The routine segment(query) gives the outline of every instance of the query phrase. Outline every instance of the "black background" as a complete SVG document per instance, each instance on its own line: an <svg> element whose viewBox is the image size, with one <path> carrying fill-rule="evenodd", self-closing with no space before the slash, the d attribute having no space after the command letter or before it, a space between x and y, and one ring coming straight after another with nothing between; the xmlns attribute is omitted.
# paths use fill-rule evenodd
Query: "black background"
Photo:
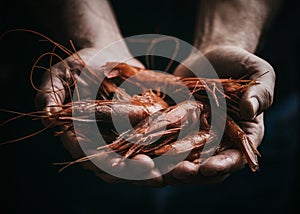
<svg viewBox="0 0 300 214"><path fill-rule="evenodd" d="M238 212L246 213L255 212L267 212L274 213L291 212L296 206L296 195L299 191L299 127L299 67L300 63L299 22L299 8L296 1L283 1L279 11L268 31L264 36L259 48L257 54L268 61L275 69L277 75L274 105L266 113L266 131L264 140L259 149L263 155L260 161L260 171L253 173L247 168L235 173L230 176L221 184L209 186L177 187L167 187L160 189L155 189L127 184L121 184L113 185L103 182L88 171L82 170L80 166L73 166L61 173L57 172L58 168L51 163L73 159L62 146L58 138L53 137L53 130L48 130L37 136L23 141L0 147L1 189L0 213L59 213L141 212L157 213L168 212L176 213L183 212L195 213ZM29 72L32 65L39 55L52 48L46 42L40 42L38 37L28 33L17 32L8 34L0 40L1 52L1 65L0 69L1 87L1 108L27 112L34 111L34 101L35 92L29 82ZM144 33L157 33L171 35L192 43L194 20L194 1L184 1L154 1L113 1L116 14L123 32L125 36ZM38 17L34 17L26 6L26 1L14 2L4 4L1 8L1 33L14 28L27 28L46 33L52 38L56 38L53 32L45 32L37 24ZM44 127L39 121L33 121L29 119L21 119L1 127L1 142L31 133ZM1 121L10 118L11 114L1 113ZM38 83L39 75L37 73L34 80ZM46 11L54 16L56 11ZM57 40L63 44L68 41Z"/></svg>

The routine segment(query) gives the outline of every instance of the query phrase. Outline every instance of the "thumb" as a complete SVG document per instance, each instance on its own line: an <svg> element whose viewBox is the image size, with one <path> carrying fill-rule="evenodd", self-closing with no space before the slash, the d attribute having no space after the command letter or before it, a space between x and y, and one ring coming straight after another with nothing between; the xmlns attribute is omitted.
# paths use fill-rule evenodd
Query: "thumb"
<svg viewBox="0 0 300 214"><path fill-rule="evenodd" d="M253 85L248 88L244 93L241 99L240 104L241 117L246 120L253 120L257 115L266 110L272 105L273 101L274 90L275 82L275 73L271 65L262 59L252 54L245 62L246 69L250 74L249 78L256 81L258 84Z"/></svg>
<svg viewBox="0 0 300 214"><path fill-rule="evenodd" d="M42 120L42 121L44 125L49 125L49 123L53 123L54 122L52 117L54 113L58 112L62 110L61 106L65 100L66 94L63 84L60 78L54 75L50 75L50 73L46 72L43 76L39 90L35 98L35 103L36 109L40 110L44 110L46 115L49 117Z"/></svg>

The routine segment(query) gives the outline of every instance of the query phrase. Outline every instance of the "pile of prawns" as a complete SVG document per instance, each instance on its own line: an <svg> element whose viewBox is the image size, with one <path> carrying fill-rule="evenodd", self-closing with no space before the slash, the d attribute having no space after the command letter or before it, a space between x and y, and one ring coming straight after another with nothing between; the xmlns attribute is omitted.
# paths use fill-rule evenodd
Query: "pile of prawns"
<svg viewBox="0 0 300 214"><path fill-rule="evenodd" d="M99 71L95 72L85 63L76 51L72 43L74 53L44 35L28 30L24 30L41 36L69 55L74 57L86 68L83 74L88 76L98 84L97 75L101 76L102 81L99 88L97 99L71 100L59 106L61 110L51 114L45 111L40 111L29 114L23 114L4 122L3 124L24 115L43 119L50 118L53 124L63 128L55 135L60 135L75 128L72 122L77 121L85 123L96 121L104 139L107 144L98 147L99 154L104 151L108 153L113 151L123 156L120 162L139 154L145 154L152 158L162 155L174 156L186 153L186 160L196 163L202 163L203 153L213 152L212 156L230 147L236 147L243 153L252 171L256 171L259 167L258 160L259 152L246 134L237 123L239 119L239 102L244 92L250 85L258 84L255 80L239 79L210 79L194 77L184 78L157 71L136 67L125 63L113 62L107 62ZM219 133L211 124L211 102L208 95L214 98L214 105L218 107L218 100L220 96L226 99L225 129L224 133ZM114 129L113 117L121 120L128 118L133 128L119 133ZM73 164L90 160L98 155L94 154L66 163L63 168ZM124 80L133 88L142 93L136 94L131 94L121 87ZM203 147L211 144L222 137L221 143L216 147L204 151ZM165 92L172 91L173 95L177 97L180 102L175 103ZM76 78L68 89L76 92ZM188 89L191 99L186 99L183 88ZM36 61L31 72L38 67ZM57 56L54 52L47 54ZM20 140L25 138L20 138L9 142ZM201 124L195 130L196 124ZM38 133L50 127L49 125ZM76 112L76 118L72 115Z"/></svg>

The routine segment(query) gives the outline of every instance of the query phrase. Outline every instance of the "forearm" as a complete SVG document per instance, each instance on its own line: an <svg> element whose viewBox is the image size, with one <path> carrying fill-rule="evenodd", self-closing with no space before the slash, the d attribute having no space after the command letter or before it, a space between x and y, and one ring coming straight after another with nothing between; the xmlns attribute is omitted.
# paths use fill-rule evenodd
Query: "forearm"
<svg viewBox="0 0 300 214"><path fill-rule="evenodd" d="M70 39L75 43L77 47L102 47L110 43L123 38L119 30L117 23L110 5L107 0L64 0L54 1L50 0L46 1L40 1L34 0L30 2L32 8L39 8L39 10L35 10L33 15L36 15L39 19L43 28L47 31L56 32L56 34L68 40Z"/></svg>
<svg viewBox="0 0 300 214"><path fill-rule="evenodd" d="M221 45L231 45L243 48L251 52L255 51L259 41L259 39L264 28L271 19L279 5L279 0L202 0L199 8L196 27L195 42L195 46L203 52L206 52L213 47Z"/></svg>

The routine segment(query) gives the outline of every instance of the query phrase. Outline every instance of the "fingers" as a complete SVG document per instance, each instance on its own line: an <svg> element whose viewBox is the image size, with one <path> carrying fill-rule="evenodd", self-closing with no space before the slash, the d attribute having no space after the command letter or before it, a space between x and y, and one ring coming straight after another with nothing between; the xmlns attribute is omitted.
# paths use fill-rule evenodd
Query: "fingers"
<svg viewBox="0 0 300 214"><path fill-rule="evenodd" d="M198 173L200 164L195 164L189 161L182 161L172 170L171 174L177 179L187 179L194 176Z"/></svg>
<svg viewBox="0 0 300 214"><path fill-rule="evenodd" d="M136 175L142 175L151 179L139 180L142 176L136 176L137 180L132 182L137 185L156 187L162 187L166 185L173 185L177 186L197 184L209 184L220 183L226 178L228 174L244 167L245 162L240 151L232 149L224 151L217 155L209 158L201 165L187 161L183 161L176 165L176 167L170 172L163 176L161 174L159 170L155 168L155 164L151 158L143 154L137 155L130 161L120 161L121 157L113 154L109 154L105 152L100 152L94 149L91 153L90 150L86 153L91 155L98 154L90 161L85 161L81 163L84 168L93 172L99 177L105 181L111 183L127 182L126 175L133 169ZM70 131L61 137L67 150L72 154L75 159L86 156L77 141L75 134Z"/></svg>
<svg viewBox="0 0 300 214"><path fill-rule="evenodd" d="M226 177L230 174L223 174L212 176L203 176L200 172L200 166L199 164L195 164L191 162L187 161L182 161L169 173L163 176L166 183L167 184L174 186L184 186L188 185L205 184L214 184L218 183L223 182Z"/></svg>
<svg viewBox="0 0 300 214"><path fill-rule="evenodd" d="M52 68L54 69L51 69L51 74L50 72L46 72L44 73L42 78L40 87L35 99L35 104L37 109L46 111L49 117L42 120L44 124L44 125L48 125L50 123L54 122L54 121L51 117L54 113L59 111L63 108L59 107L64 101L66 96L66 95L64 87L62 81L64 78L63 72L56 68Z"/></svg>
<svg viewBox="0 0 300 214"><path fill-rule="evenodd" d="M271 65L264 60L241 48L232 46L218 46L206 52L204 57L197 55L191 55L185 60L183 65L178 66L174 73L176 75L185 76L192 75L184 65L187 65L194 70L199 72L196 76L207 77L213 77L213 71L210 66L211 64L220 78L240 78L245 75L250 79L257 81L259 84L250 86L244 93L240 103L240 112L243 120L253 120L256 116L270 107L273 101L274 88L275 84L275 73Z"/></svg>
<svg viewBox="0 0 300 214"><path fill-rule="evenodd" d="M139 160L141 162L138 164L136 163L131 165L127 164L124 162L115 166L114 167L114 171L116 175L118 174L122 175L123 173L125 176L126 172L130 169L130 167L136 166L138 168L135 168L135 173L142 173L146 176L144 177L149 177L150 179L131 181L134 184L141 186L156 187L156 188L165 186L165 184L159 170L158 170L154 168L154 164L150 163L150 161L145 159L151 159L148 157L134 157L135 160ZM99 177L103 180L109 183L121 183L128 182L130 181L121 177L112 175L108 173L104 172L100 170L93 170L98 177ZM106 158L103 163L111 166L117 161L119 161L118 158ZM91 169L90 166L89 169Z"/></svg>
<svg viewBox="0 0 300 214"><path fill-rule="evenodd" d="M129 162L125 160L120 162L121 157L113 154L109 154L104 151L100 152L96 150L86 152L92 156L96 153L96 157L90 159L93 161L85 161L81 163L84 168L93 172L103 180L109 183L118 183L129 182L126 178L127 173L130 172L134 167L134 173L141 174L151 179L141 180L137 180L142 177L138 176L136 181L130 181L133 183L141 186L158 187L162 187L166 185L172 185L177 186L197 184L213 184L222 182L228 175L230 173L243 167L245 163L243 160L242 155L238 150L230 150L226 150L215 156L210 157L208 160L201 165L186 161L181 162L170 172L166 175L162 176L159 170L155 168L153 160L149 157L143 154L137 155ZM70 131L61 138L66 148L73 156L76 159L87 155L82 150L76 139L75 133Z"/></svg>
<svg viewBox="0 0 300 214"><path fill-rule="evenodd" d="M275 73L271 65L264 60L247 51L242 49L238 47L226 46L222 46L212 50L205 54L205 55L209 61L213 66L221 78L240 78L246 74L248 79L254 80L260 84L250 86L244 93L240 101L240 112L243 119L248 120L252 120L259 114L270 107L273 101L274 88L275 84Z"/></svg>
<svg viewBox="0 0 300 214"><path fill-rule="evenodd" d="M229 150L225 150L214 156L212 156L206 160L202 165L201 163L200 170L201 174L205 176L214 176L227 174L243 168L246 163L245 159L244 159L242 154L239 150L233 149L227 149Z"/></svg>
<svg viewBox="0 0 300 214"><path fill-rule="evenodd" d="M165 186L162 175L160 174L159 170L154 168L154 164L153 160L149 157L145 155L137 155L131 159L136 161L132 162L123 162L119 163L120 157L114 158L109 155L104 159L102 158L96 161L103 161L101 166L108 167L113 167L114 175L101 171L96 173L96 175L105 181L109 183L119 183L128 182L129 180L123 178L122 176L134 169L134 173L137 173L138 175L142 174L146 177L150 178L150 179L130 181L135 184L141 186L156 187L156 188ZM140 176L136 176L137 179L141 178ZM115 163L118 163L116 166Z"/></svg>
<svg viewBox="0 0 300 214"><path fill-rule="evenodd" d="M130 172L130 176L136 175L137 180L142 176L152 178L143 182L144 184L148 183L152 186L162 186L162 178L157 170L154 170L154 163L152 159L148 156L143 154L139 154L130 159L130 161L125 160L121 160L122 157L114 153L108 153L105 151L99 151L95 149L94 142L90 142L90 140L84 138L80 139L80 143L84 143L84 149L89 148L88 151L83 151L83 149L78 142L79 135L78 137L73 131L67 131L62 137L61 139L65 147L71 154L75 160L88 156L90 157L90 161L86 160L82 162L77 162L82 165L84 169L89 170L95 173L99 177L104 179L102 180L108 181L111 183L123 182Z"/></svg>
<svg viewBox="0 0 300 214"><path fill-rule="evenodd" d="M250 120L254 119L257 115L266 110L272 105L274 92L275 80L275 73L271 65L262 59L252 54L244 61L245 69L250 73L250 79L255 80L258 84L251 86L247 90L243 95L240 102L241 115L243 119Z"/></svg>
<svg viewBox="0 0 300 214"><path fill-rule="evenodd" d="M264 134L265 127L264 126L264 113L260 113L254 120L250 121L239 121L239 124L240 126L245 132L255 146L258 147L262 141Z"/></svg>
<svg viewBox="0 0 300 214"><path fill-rule="evenodd" d="M52 66L44 72L38 92L35 99L36 108L41 110L45 110L50 117L54 113L61 110L60 105L64 103L66 97L72 94L72 86L75 82L79 85L85 85L86 83L79 76L80 73L84 65L76 59L73 55L60 62Z"/></svg>
<svg viewBox="0 0 300 214"><path fill-rule="evenodd" d="M274 88L275 82L275 73L271 65L264 60L247 51L237 47L225 46L206 53L206 57L216 70L220 77L231 78L239 78L244 75L247 75L247 78L257 81L260 84L251 86L244 94L241 103L241 114L247 119L253 119L258 113L262 112L270 107L272 103L273 99Z"/></svg>
<svg viewBox="0 0 300 214"><path fill-rule="evenodd" d="M128 162L128 166L129 168L133 168L139 172L141 173L149 171L154 168L154 161L148 156L143 154L139 154L137 155L131 159L132 161Z"/></svg>
<svg viewBox="0 0 300 214"><path fill-rule="evenodd" d="M65 71L67 69L62 66L57 65L56 67L52 67L50 71L44 73L42 78L40 87L36 97L36 107L39 109L43 109L47 106L58 105L62 104L65 99L66 95L62 81L65 79Z"/></svg>

